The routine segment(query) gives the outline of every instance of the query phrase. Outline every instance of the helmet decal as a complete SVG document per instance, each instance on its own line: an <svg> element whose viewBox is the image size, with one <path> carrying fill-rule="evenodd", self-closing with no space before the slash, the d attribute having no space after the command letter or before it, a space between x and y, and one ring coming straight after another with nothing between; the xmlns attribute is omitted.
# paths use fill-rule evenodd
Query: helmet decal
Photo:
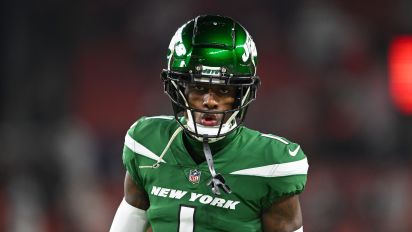
<svg viewBox="0 0 412 232"><path fill-rule="evenodd" d="M221 67L214 67L206 66L202 66L201 74L207 76L211 76L209 75L216 76L217 76L221 74Z"/></svg>
<svg viewBox="0 0 412 232"><path fill-rule="evenodd" d="M247 35L246 33L247 38L243 46L244 50L244 52L242 56L242 61L245 62L250 58L251 58L251 62L256 66L254 58L257 57L257 50L254 42L250 36L248 32ZM256 69L255 67L255 71L254 75L256 73Z"/></svg>
<svg viewBox="0 0 412 232"><path fill-rule="evenodd" d="M186 50L183 44L182 35L182 31L186 24L178 28L178 29L172 38L168 47L169 51L167 58L168 60L168 69L170 69L170 64L171 60L176 50L176 55L179 56L181 56L185 54L186 52Z"/></svg>
<svg viewBox="0 0 412 232"><path fill-rule="evenodd" d="M181 56L186 54L186 50L184 44L180 42L175 46L175 51L177 56Z"/></svg>

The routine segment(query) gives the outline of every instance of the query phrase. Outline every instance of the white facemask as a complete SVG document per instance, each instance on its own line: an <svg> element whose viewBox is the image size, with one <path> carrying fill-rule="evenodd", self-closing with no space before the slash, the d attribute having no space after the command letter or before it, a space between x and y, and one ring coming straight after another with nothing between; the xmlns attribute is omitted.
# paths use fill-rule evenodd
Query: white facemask
<svg viewBox="0 0 412 232"><path fill-rule="evenodd" d="M220 125L218 126L205 126L195 122L190 111L191 110L186 110L187 116L187 122L186 126L189 131L196 133L197 128L197 134L201 136L196 136L192 136L196 139L200 141L203 141L202 135L215 136L219 135L218 134ZM235 111L230 117L227 121L227 122L223 124L221 130L220 129L220 134L224 134L231 131L232 130L237 127L236 117L239 112L240 111ZM172 83L174 86L178 91L178 92L184 100L186 106L188 106L188 103L185 96L179 89L177 85L173 80ZM248 88L245 95L242 100L242 105L243 105L250 92L250 88ZM216 138L209 138L209 142L214 142L220 140L224 138L224 136Z"/></svg>

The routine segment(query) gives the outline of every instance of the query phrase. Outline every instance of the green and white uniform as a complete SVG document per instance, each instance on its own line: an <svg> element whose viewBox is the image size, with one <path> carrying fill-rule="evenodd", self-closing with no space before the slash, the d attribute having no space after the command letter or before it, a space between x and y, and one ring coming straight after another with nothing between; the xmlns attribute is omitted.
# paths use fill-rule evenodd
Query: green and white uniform
<svg viewBox="0 0 412 232"><path fill-rule="evenodd" d="M262 211L281 198L302 192L305 186L308 167L307 160L299 145L277 136L264 134L241 126L232 133L221 140L210 144L212 151L216 172L221 173L227 184L232 190L231 195L221 191L221 195L214 195L211 189L207 184L211 177L206 161L199 164L195 163L184 145L184 134L173 117L166 116L144 117L139 120L129 129L125 139L123 158L124 165L137 185L148 193L150 204L147 215L153 231L194 231L198 232L211 231L262 231L261 218ZM157 168L152 167L158 160L164 149L171 140L170 146L167 150ZM191 139L192 149L202 151L200 142L196 142ZM171 141L172 134L177 136Z"/></svg>

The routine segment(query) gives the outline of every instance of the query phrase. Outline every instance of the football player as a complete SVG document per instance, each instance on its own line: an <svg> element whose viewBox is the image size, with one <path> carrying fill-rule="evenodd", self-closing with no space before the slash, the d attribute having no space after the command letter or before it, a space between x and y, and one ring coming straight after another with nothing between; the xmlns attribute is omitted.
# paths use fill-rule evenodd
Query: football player
<svg viewBox="0 0 412 232"><path fill-rule="evenodd" d="M117 211L111 227L111 232L138 232L145 231L149 222L153 231L203 232L210 231L280 231L284 232L303 231L301 210L298 195L303 191L306 182L308 166L307 159L299 145L276 135L262 133L242 126L249 104L255 99L260 80L256 74L257 54L254 42L245 28L231 18L212 15L201 15L186 23L177 30L170 43L167 56L167 68L161 72L165 92L172 102L174 116L143 117L133 124L126 134L122 160L126 169L124 187L124 198Z"/></svg>

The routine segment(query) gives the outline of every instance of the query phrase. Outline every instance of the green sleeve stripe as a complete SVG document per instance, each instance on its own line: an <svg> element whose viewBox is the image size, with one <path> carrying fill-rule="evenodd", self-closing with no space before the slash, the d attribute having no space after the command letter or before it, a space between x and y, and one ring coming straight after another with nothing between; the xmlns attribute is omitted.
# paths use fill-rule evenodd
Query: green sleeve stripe
<svg viewBox="0 0 412 232"><path fill-rule="evenodd" d="M129 134L126 134L125 139L125 146L129 148L129 149L137 154L141 155L154 160L157 161L160 159L161 162L166 163L166 162L147 148L133 139Z"/></svg>
<svg viewBox="0 0 412 232"><path fill-rule="evenodd" d="M307 158L302 159L302 160L285 163L279 164L275 164L258 167L239 170L231 173L229 174L238 175L258 176L263 177L277 177L297 175L306 175L308 170L309 165L308 164Z"/></svg>

